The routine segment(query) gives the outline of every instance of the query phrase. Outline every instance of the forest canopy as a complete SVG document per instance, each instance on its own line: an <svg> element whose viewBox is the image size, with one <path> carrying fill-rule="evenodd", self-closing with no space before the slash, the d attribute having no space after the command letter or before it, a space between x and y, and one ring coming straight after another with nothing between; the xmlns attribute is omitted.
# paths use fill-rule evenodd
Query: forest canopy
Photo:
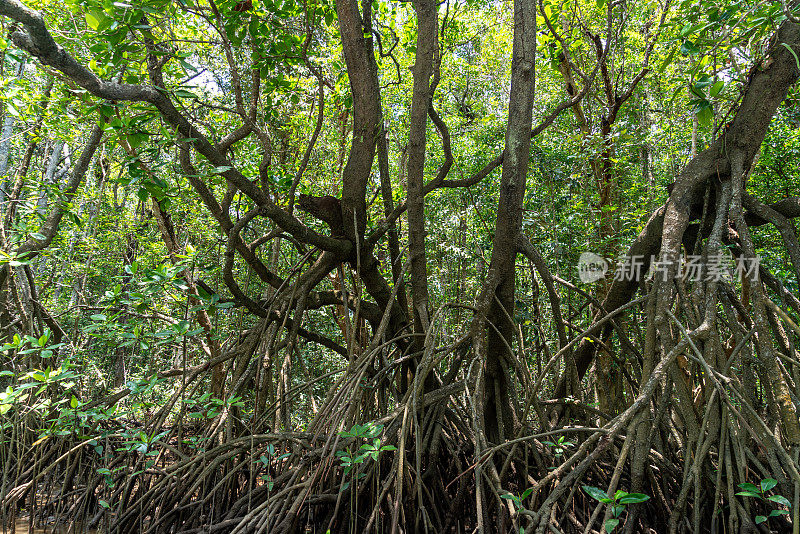
<svg viewBox="0 0 800 534"><path fill-rule="evenodd" d="M635 0L0 0L0 521L4 532L289 533L475 532L479 533L800 532L800 247L795 220L800 214L800 7L793 1Z"/></svg>

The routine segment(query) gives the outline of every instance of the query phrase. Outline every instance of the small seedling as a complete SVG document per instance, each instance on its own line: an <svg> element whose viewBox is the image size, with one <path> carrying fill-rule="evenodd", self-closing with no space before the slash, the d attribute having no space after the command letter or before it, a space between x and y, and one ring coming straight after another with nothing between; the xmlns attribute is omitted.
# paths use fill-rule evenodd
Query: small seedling
<svg viewBox="0 0 800 534"><path fill-rule="evenodd" d="M501 498L509 500L513 502L515 506L518 511L526 508L524 502L530 495L533 491L533 488L528 488L520 495L516 495L509 493L502 495L501 494Z"/></svg>
<svg viewBox="0 0 800 534"><path fill-rule="evenodd" d="M791 508L789 500L783 496L778 494L768 496L766 493L773 489L777 484L777 480L768 478L762 480L758 486L750 483L741 483L738 485L742 490L735 495L746 497L755 498L765 503L771 502ZM765 522L770 518L779 516L789 514L789 510L779 509L775 509L770 512L768 516L760 515L756 515L754 520L757 525Z"/></svg>
<svg viewBox="0 0 800 534"><path fill-rule="evenodd" d="M369 422L364 425L354 425L350 431L339 432L342 437L351 437L356 438L356 443L361 439L368 441L363 444L354 452L349 448L343 451L337 451L336 456L340 459L341 465L344 469L344 475L347 476L351 471L353 467L359 464L363 464L369 457L376 462L381 452L387 452L396 450L396 447L389 445L383 445L379 436L384 426ZM365 473L358 473L354 478L357 480L364 477ZM342 486L342 490L347 489L351 483L347 482Z"/></svg>
<svg viewBox="0 0 800 534"><path fill-rule="evenodd" d="M543 441L542 443L552 448L556 458L558 458L562 456L567 448L574 446L574 443L570 441L567 441L565 436L560 436L555 442L549 441Z"/></svg>
<svg viewBox="0 0 800 534"><path fill-rule="evenodd" d="M608 497L607 492L596 487L583 485L582 487L585 492L593 498L610 506L613 517L605 522L604 528L609 534L621 523L619 518L626 509L627 505L644 502L650 499L650 496L640 493L629 493L618 489L612 498Z"/></svg>

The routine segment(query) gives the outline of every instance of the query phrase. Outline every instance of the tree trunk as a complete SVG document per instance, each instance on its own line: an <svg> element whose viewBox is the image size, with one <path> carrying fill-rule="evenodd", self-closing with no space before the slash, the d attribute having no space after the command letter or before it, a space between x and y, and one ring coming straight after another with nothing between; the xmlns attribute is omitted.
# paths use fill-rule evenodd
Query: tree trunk
<svg viewBox="0 0 800 534"><path fill-rule="evenodd" d="M438 3L432 0L416 0L413 4L418 20L418 32L416 48L416 61L413 67L414 82L410 116L408 151L408 214L409 250L411 265L411 282L414 323L414 349L420 351L429 325L429 300L427 280L427 262L425 247L425 222L423 186L425 167L426 135L428 115L428 109L431 104L431 76L433 72L433 57L437 42L438 16Z"/></svg>
<svg viewBox="0 0 800 534"><path fill-rule="evenodd" d="M514 29L511 85L500 194L492 254L486 288L490 293L485 363L484 404L483 408L485 430L489 441L497 443L513 435L515 415L512 403L513 388L509 373L512 366L511 350L514 340L515 263L517 252L517 237L521 229L522 211L530 153L535 80L536 22L535 2L530 0L516 0L514 4Z"/></svg>

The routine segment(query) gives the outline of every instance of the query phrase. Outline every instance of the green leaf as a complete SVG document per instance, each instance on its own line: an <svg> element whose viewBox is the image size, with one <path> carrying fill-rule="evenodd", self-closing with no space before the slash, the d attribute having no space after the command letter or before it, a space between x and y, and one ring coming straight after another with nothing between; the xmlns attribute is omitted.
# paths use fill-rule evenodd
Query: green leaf
<svg viewBox="0 0 800 534"><path fill-rule="evenodd" d="M761 489L757 486L753 484L744 482L746 483L740 483L738 486L744 490L752 492L759 493Z"/></svg>
<svg viewBox="0 0 800 534"><path fill-rule="evenodd" d="M630 493L619 499L619 504L631 504L644 502L650 499L649 495L638 493Z"/></svg>
<svg viewBox="0 0 800 534"><path fill-rule="evenodd" d="M792 55L794 58L796 62L797 68L800 69L800 59L796 53L792 48L791 46L786 43L781 43L781 45L785 47Z"/></svg>
<svg viewBox="0 0 800 534"><path fill-rule="evenodd" d="M715 97L720 93L724 86L724 81L720 80L718 80L718 81L714 83L710 91L710 97Z"/></svg>
<svg viewBox="0 0 800 534"><path fill-rule="evenodd" d="M748 491L744 491L736 493L737 496L743 496L748 497L761 498L760 494Z"/></svg>
<svg viewBox="0 0 800 534"><path fill-rule="evenodd" d="M178 89L174 91L174 95L179 98L193 99L197 99L198 97L197 95L187 90L183 89Z"/></svg>
<svg viewBox="0 0 800 534"><path fill-rule="evenodd" d="M100 27L105 23L107 18L101 9L95 9L86 13L85 16L87 23L92 29L96 31L100 31Z"/></svg>
<svg viewBox="0 0 800 534"><path fill-rule="evenodd" d="M773 479L765 479L761 481L760 485L762 492L765 492L770 490L773 488L777 485L777 480Z"/></svg>
<svg viewBox="0 0 800 534"><path fill-rule="evenodd" d="M776 517L780 515L785 515L791 513L787 510L779 509L777 509L770 512L769 517Z"/></svg>
<svg viewBox="0 0 800 534"><path fill-rule="evenodd" d="M687 40L682 43L680 50L683 55L688 56L698 54L700 51L699 47L692 42Z"/></svg>
<svg viewBox="0 0 800 534"><path fill-rule="evenodd" d="M768 500L785 506L790 507L791 505L790 501L787 498L780 495L774 495L766 498Z"/></svg>
<svg viewBox="0 0 800 534"><path fill-rule="evenodd" d="M768 518L762 515L758 515L756 516L755 517L755 524L760 524L766 521L767 519Z"/></svg>
<svg viewBox="0 0 800 534"><path fill-rule="evenodd" d="M70 405L73 409L78 407L79 403L79 402L76 396L74 395L73 394L70 400Z"/></svg>
<svg viewBox="0 0 800 534"><path fill-rule="evenodd" d="M710 106L703 106L698 110L697 114L698 122L700 126L708 126L711 122L713 118L713 111Z"/></svg>
<svg viewBox="0 0 800 534"><path fill-rule="evenodd" d="M605 522L604 528L605 527L606 532L610 533L611 532L619 525L620 521L619 519L610 519Z"/></svg>
<svg viewBox="0 0 800 534"><path fill-rule="evenodd" d="M601 502L605 502L608 499L606 491L604 491L596 487L584 485L582 487L585 492L590 496L595 499Z"/></svg>
<svg viewBox="0 0 800 534"><path fill-rule="evenodd" d="M668 55L660 65L657 70L659 74L664 72L666 68L672 61L674 57L678 50L678 47L672 47L672 49Z"/></svg>

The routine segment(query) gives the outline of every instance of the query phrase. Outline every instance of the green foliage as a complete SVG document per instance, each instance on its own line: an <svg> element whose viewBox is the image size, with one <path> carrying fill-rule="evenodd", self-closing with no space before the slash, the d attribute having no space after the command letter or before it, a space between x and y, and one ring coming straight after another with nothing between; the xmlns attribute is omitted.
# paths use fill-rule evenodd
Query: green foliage
<svg viewBox="0 0 800 534"><path fill-rule="evenodd" d="M575 444L571 441L567 441L566 436L559 436L555 442L546 440L542 441L543 444L548 446L552 448L555 456L557 459L563 456L565 452L568 448L574 447Z"/></svg>
<svg viewBox="0 0 800 534"><path fill-rule="evenodd" d="M526 509L524 502L531 494L533 492L533 488L528 488L519 495L516 495L509 493L501 495L501 498L509 500L514 504L517 510Z"/></svg>
<svg viewBox="0 0 800 534"><path fill-rule="evenodd" d="M381 452L388 452L398 450L393 445L382 445L382 441L379 437L384 427L371 421L363 425L355 425L348 431L343 431L338 434L344 438L352 438L353 442L347 449L336 452L336 457L340 459L340 465L343 469L343 473L346 478L355 469L351 476L352 480L358 480L364 477L365 473L359 471L360 465L371 459L377 463ZM350 486L350 481L343 483L341 490L343 491Z"/></svg>
<svg viewBox="0 0 800 534"><path fill-rule="evenodd" d="M194 419L214 419L224 410L229 410L232 408L243 408L244 404L240 397L234 396L224 399L213 398L210 392L206 392L196 398L188 398L183 400L187 407L196 410L188 413L188 417Z"/></svg>
<svg viewBox="0 0 800 534"><path fill-rule="evenodd" d="M103 80L154 86L148 66L158 62L164 85L157 90L201 133L217 144L244 126L254 133L224 150L224 159L211 161L191 149L186 167L180 151L194 140L181 138L150 103L103 100L35 63L8 38L10 27L3 18L0 39L0 123L11 120L10 167L0 179L4 196L19 184L14 215L4 222L0 265L19 286L21 297L35 303L18 317L1 317L0 440L8 440L9 428L23 429L34 451L61 438L87 441L91 477L102 477L100 508L119 511L119 480L150 470L160 452L205 453L218 439L205 431L305 431L340 373L351 368L352 361L318 343L286 337L288 321L355 352L351 326L341 327L339 319L356 317L329 305L329 299L353 293L373 312L377 306L360 275L336 283L324 277L299 317L275 293L306 277L308 265L321 259L318 249L285 234L254 200L226 180L234 170L263 190L271 205L289 208L291 192L341 195L355 110L334 1L270 0L200 2L196 0L26 0L26 5L41 10L59 45ZM579 283L574 267L581 251L596 250L611 259L626 249L667 196L666 189L689 158L693 139L701 151L725 128L738 107L749 77L761 67L769 37L788 16L780 2L683 0L673 3L660 30L658 1L544 0L537 16L535 124L565 101L564 46L573 64L595 78L573 74L579 90L590 83L581 106L568 106L532 144L521 225L553 274L598 298L603 291ZM505 149L514 16L507 3L468 1L441 4L437 85L430 101L450 131L451 179L471 177ZM500 169L469 188L435 190L425 197L427 274L432 311L448 303L469 306L489 275L500 190ZM410 2L370 2L372 30L362 36L375 42L383 121L387 131L390 197L395 206L407 200L408 125L417 48L417 15ZM767 203L800 194L800 91L792 89L774 119L748 183L748 192ZM511 315L519 324L519 366L510 371L514 381L562 349L541 277L519 260ZM335 455L343 491L382 467L394 449L380 424L366 423L338 433L344 445ZM752 229L759 257L792 294L799 286L779 231L768 225ZM291 454L283 445L262 444L245 464L272 495L276 473ZM583 486L584 492L610 509L607 533L619 527L628 506L649 500L648 495ZM790 501L774 492L775 481L767 478L758 485L742 483L738 495L757 501L770 514L755 516L756 524L787 513ZM73 198L63 191L90 129L97 125L103 130L102 142ZM555 290L571 333L582 331L596 310L576 301L576 293L559 284ZM386 217L377 162L366 183L367 235ZM429 123L423 177L432 181L446 157L444 135ZM608 342L617 357L613 369L631 369L630 384L641 380L641 355L612 336ZM392 259L386 238L373 248L384 283L393 288L392 261L402 266L409 252ZM445 314L441 335L450 344L472 317L466 306ZM207 365L216 349L225 354L245 348L223 363L224 393L213 392ZM561 436L542 442L560 462L578 443ZM44 178L56 140L67 143L51 182ZM604 66L613 87L608 95L593 35L610 47ZM372 396L382 362L377 358L359 385ZM258 214L240 228L242 247L226 250L231 229L251 213ZM611 200L602 203L596 168L607 165ZM45 222L53 205L65 208L56 233L50 237ZM266 329L252 302L283 321L275 331ZM321 234L329 231L323 223L296 209L292 215ZM501 496L523 511L533 489ZM289 401L287 421L277 421L278 384ZM430 373L443 378L457 362L445 355ZM22 244L51 240L38 254L16 252ZM630 86L632 92L607 125L612 107ZM409 235L404 215L398 225L401 249ZM321 111L320 137L304 157ZM393 410L393 391L378 400ZM166 227L175 231L175 243L165 243ZM94 402L111 396L120 400L110 406ZM30 167L16 174L30 149ZM611 220L612 232L598 231L605 219ZM563 357L550 375L562 374Z"/></svg>
<svg viewBox="0 0 800 534"><path fill-rule="evenodd" d="M626 511L626 507L632 504L642 503L647 501L651 498L647 495L639 493L629 493L622 490L617 490L612 497L608 497L607 492L592 486L585 485L581 487L592 498L610 507L612 517L605 522L604 527L606 532L612 532L620 523L620 517L622 513Z"/></svg>
<svg viewBox="0 0 800 534"><path fill-rule="evenodd" d="M777 480L768 478L763 480L757 485L745 482L738 485L742 490L736 493L737 496L752 498L756 499L766 504L772 503L784 506L787 508L791 508L790 500L779 494L766 495L777 485ZM766 522L770 518L776 517L789 514L789 510L779 508L771 510L767 516L761 515L756 515L754 520L757 525Z"/></svg>
<svg viewBox="0 0 800 534"><path fill-rule="evenodd" d="M289 457L290 453L285 453L279 454L274 445L270 443L266 446L265 454L262 454L254 463L258 465L259 468L264 468L267 472L260 477L265 484L269 493L274 487L274 481L269 471L270 467Z"/></svg>

